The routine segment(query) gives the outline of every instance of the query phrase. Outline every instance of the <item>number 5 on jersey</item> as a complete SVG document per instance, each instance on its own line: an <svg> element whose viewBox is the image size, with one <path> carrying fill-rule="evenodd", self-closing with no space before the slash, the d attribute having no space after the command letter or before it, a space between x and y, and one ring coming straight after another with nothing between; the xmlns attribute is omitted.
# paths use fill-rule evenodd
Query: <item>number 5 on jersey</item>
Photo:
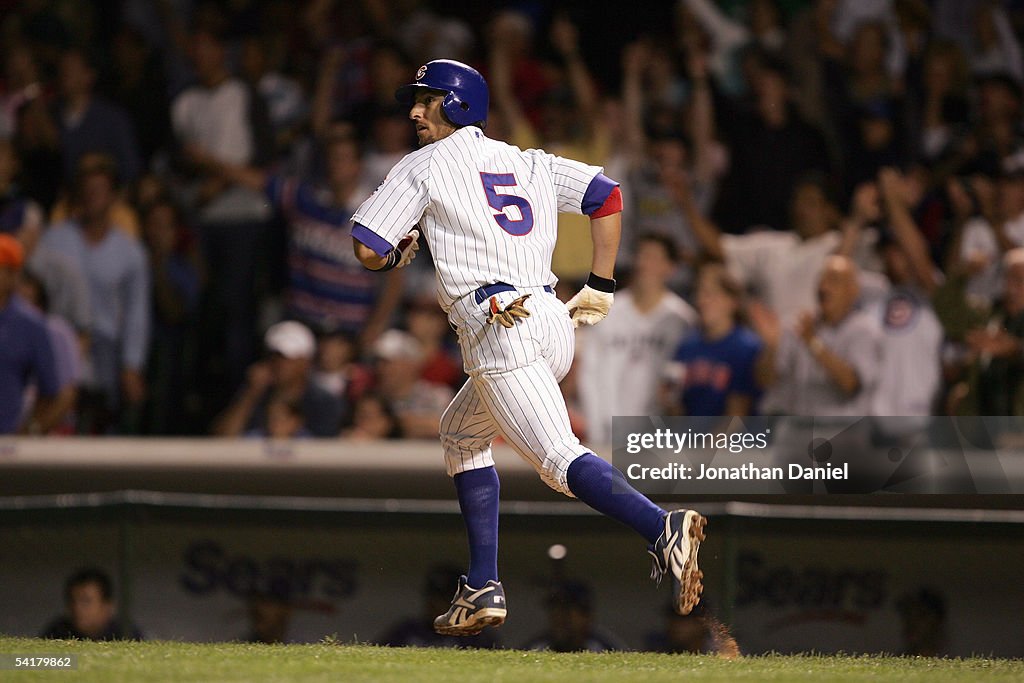
<svg viewBox="0 0 1024 683"><path fill-rule="evenodd" d="M494 220L503 231L515 236L522 236L528 234L532 229L534 222L532 207L526 198L497 191L502 187L516 187L518 184L513 173L489 173L481 172L480 176L489 206L499 212L493 215ZM516 207L518 211L511 214L506 210L510 207ZM514 217L517 212L518 218Z"/></svg>

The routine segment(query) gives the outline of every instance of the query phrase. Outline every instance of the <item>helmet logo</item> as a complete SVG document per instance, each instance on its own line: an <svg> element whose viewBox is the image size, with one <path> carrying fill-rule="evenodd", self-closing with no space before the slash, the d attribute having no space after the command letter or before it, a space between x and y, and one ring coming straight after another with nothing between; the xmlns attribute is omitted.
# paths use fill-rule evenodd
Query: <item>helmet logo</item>
<svg viewBox="0 0 1024 683"><path fill-rule="evenodd" d="M420 81L425 76L427 69L427 65L421 65L417 71L415 80Z"/></svg>

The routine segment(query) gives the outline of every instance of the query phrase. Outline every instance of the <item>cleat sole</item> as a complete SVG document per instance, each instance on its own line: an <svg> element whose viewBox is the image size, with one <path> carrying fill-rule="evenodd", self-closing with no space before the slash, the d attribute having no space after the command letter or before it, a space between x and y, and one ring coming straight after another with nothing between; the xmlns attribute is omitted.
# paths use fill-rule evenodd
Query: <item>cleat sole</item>
<svg viewBox="0 0 1024 683"><path fill-rule="evenodd" d="M678 614L687 615L699 604L703 588L703 572L698 568L697 557L700 543L706 539L705 528L708 520L695 511L688 511L684 523L686 527L685 532L689 538L689 554L683 566L683 571L679 581L679 591L675 607Z"/></svg>
<svg viewBox="0 0 1024 683"><path fill-rule="evenodd" d="M472 616L473 618L460 625L434 625L434 631L441 635L458 636L472 636L477 635L487 627L499 627L504 623L507 615L507 610L491 608L481 610Z"/></svg>

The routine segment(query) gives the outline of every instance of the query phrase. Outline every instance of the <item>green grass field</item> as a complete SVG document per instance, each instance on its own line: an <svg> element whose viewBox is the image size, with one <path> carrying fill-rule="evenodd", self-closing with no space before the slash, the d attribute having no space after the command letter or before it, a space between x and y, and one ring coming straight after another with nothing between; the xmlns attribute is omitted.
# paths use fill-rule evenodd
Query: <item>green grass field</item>
<svg viewBox="0 0 1024 683"><path fill-rule="evenodd" d="M406 648L402 649L328 644L272 646L162 642L97 643L0 637L0 654L78 654L80 667L74 671L0 671L0 681L65 681L107 683L161 681L198 681L213 683L223 681L383 681L406 682L491 681L564 683L568 681L720 682L745 681L928 681L1024 681L1024 661L977 659L959 660L859 657L768 656L726 660L711 656L677 656L642 653L564 654L511 651L470 651Z"/></svg>

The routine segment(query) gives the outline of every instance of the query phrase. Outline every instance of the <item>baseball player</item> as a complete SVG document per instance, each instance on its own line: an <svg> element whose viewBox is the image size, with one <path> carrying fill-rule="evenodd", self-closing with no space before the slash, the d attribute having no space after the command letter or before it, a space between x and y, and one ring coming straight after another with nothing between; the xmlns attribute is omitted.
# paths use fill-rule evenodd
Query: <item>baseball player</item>
<svg viewBox="0 0 1024 683"><path fill-rule="evenodd" d="M684 615L699 602L702 585L696 558L707 520L694 510L664 511L632 488L621 473L581 444L572 432L558 382L568 372L574 353L574 326L596 324L608 314L615 287L613 273L621 227L621 195L617 185L595 167L533 149L524 151L484 135L489 99L488 86L477 70L456 61L436 60L419 67L414 82L397 89L396 98L407 106L421 147L401 160L371 197L353 215L354 252L367 269L382 270L405 266L414 258L421 230L430 245L437 273L439 301L457 332L468 380L441 417L440 432L448 474L452 476L469 537L470 567L461 578L449 611L435 619L434 629L441 634L471 635L504 622L508 609L497 571L499 483L491 452L492 440L500 434L533 467L548 486L630 526L647 539L654 564L652 579L670 572L676 581L675 606ZM594 248L591 274L584 288L565 305L552 294L556 279L550 269L558 211L589 215Z"/></svg>

